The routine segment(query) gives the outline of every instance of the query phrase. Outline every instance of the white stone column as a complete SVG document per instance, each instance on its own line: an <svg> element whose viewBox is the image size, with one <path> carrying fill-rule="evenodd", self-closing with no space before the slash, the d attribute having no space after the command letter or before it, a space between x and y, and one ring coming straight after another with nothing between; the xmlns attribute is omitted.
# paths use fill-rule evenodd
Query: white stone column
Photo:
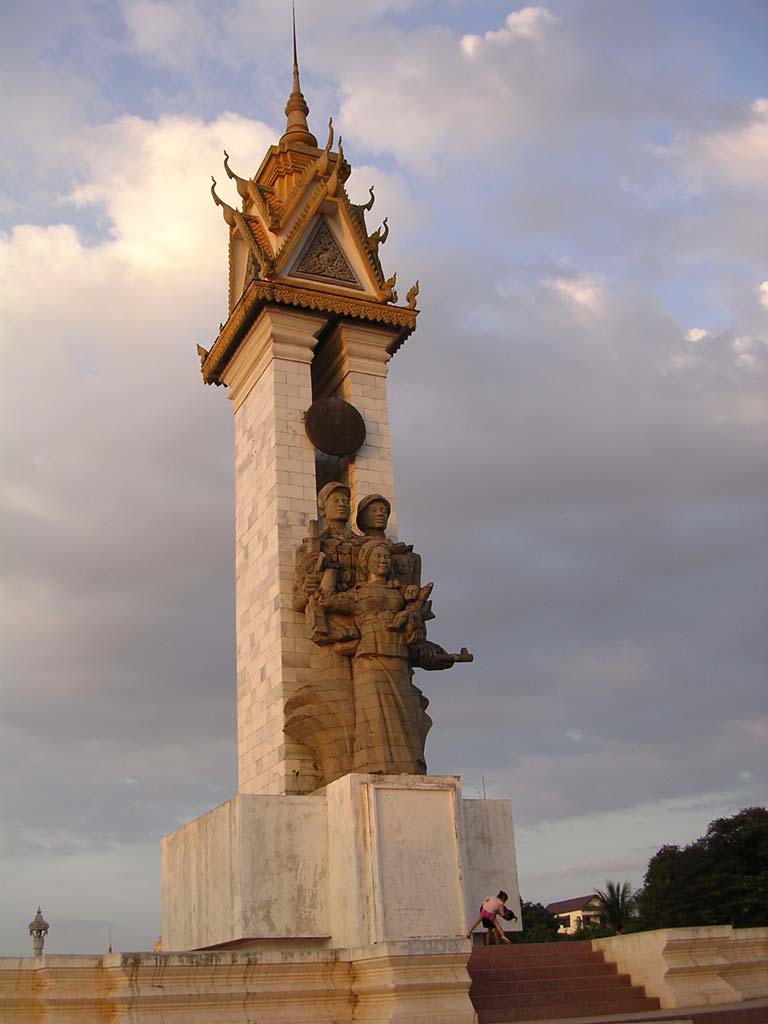
<svg viewBox="0 0 768 1024"><path fill-rule="evenodd" d="M316 374L316 398L323 394L338 394L358 409L366 424L366 441L351 460L348 469L353 513L360 498L370 493L381 493L394 503L387 533L396 538L397 519L396 515L386 383L390 354L389 349L397 335L397 330L341 321L334 329L326 343L321 367Z"/></svg>
<svg viewBox="0 0 768 1024"><path fill-rule="evenodd" d="M312 402L310 366L317 334L326 322L324 317L269 307L261 312L221 377L232 401L235 420L236 593L236 629L238 788L240 793L267 794L295 793L308 787L303 776L312 774L313 757L307 748L290 740L283 732L285 702L294 690L310 681L311 642L305 636L304 617L291 610L294 551L306 534L307 519L317 516L314 451L304 429L303 414Z"/></svg>

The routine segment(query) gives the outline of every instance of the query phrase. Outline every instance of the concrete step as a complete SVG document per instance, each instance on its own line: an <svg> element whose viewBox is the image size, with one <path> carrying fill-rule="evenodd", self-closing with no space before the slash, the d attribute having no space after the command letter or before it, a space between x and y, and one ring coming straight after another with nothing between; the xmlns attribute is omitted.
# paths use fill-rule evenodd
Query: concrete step
<svg viewBox="0 0 768 1024"><path fill-rule="evenodd" d="M468 966L472 981L470 996L478 1014L479 1024L575 1018L611 1014L629 1015L659 1009L659 1000L646 998L643 988L632 986L629 976L618 973L615 965L605 963L602 953L594 952L589 942L572 942L474 948Z"/></svg>
<svg viewBox="0 0 768 1024"><path fill-rule="evenodd" d="M566 1014L566 1007L562 1005L517 1006L513 1007L508 1006L485 1010L477 1009L479 1024L522 1024L522 1022L545 1021L560 1019L564 1021L576 1017L588 1020L596 1020L607 1015L623 1015L625 1020L632 1020L631 1015L642 1012L647 1009L647 1003L644 997L634 997L625 1001L620 1000L606 1001L593 1000L589 1005L571 1004Z"/></svg>
<svg viewBox="0 0 768 1024"><path fill-rule="evenodd" d="M527 977L517 978L511 976L512 972L484 972L477 980L477 991L486 994L512 995L517 994L536 994L562 991L575 993L596 991L625 993L632 988L629 976L614 974L607 977L596 977L591 975L570 977L565 980L568 984L561 984L551 979L544 985L540 979ZM643 988L637 990L642 993Z"/></svg>
<svg viewBox="0 0 768 1024"><path fill-rule="evenodd" d="M514 943L507 945L474 945L472 951L472 957L492 957L496 955L502 955L520 960L538 960L543 959L571 960L583 958L592 959L596 958L603 959L603 953L593 949L589 941L567 941L565 942L528 943Z"/></svg>
<svg viewBox="0 0 768 1024"><path fill-rule="evenodd" d="M490 982L504 978L517 980L564 981L581 978L604 979L619 977L615 964L536 964L524 965L517 963L508 964L496 963L479 965L470 960L469 969L472 976Z"/></svg>
<svg viewBox="0 0 768 1024"><path fill-rule="evenodd" d="M768 1024L768 999L763 998L714 1007L704 1007L647 1011L637 1011L630 1013L591 1015L576 1017L555 1015L547 1018L527 1018L523 1020L509 1016L493 1024Z"/></svg>

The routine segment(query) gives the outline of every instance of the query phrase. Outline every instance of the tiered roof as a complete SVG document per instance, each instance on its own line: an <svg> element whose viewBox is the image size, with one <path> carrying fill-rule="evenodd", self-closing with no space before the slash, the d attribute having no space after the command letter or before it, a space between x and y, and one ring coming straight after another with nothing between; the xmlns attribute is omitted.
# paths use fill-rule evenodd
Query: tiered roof
<svg viewBox="0 0 768 1024"><path fill-rule="evenodd" d="M408 292L406 306L397 306L396 274L386 279L379 258L379 247L385 242L389 231L386 220L373 233L368 231L365 215L374 205L373 187L366 204L352 204L344 186L351 172L339 137L337 151L333 150L334 130L330 119L326 146L321 150L307 123L308 107L301 91L294 29L293 87L286 106L286 128L277 145L270 147L254 177L244 178L231 169L229 155L225 150L224 171L235 183L242 205L238 210L218 196L215 178L210 191L230 229L230 316L210 350L200 349L203 376L207 383L220 383L220 374L254 318L265 304L284 305L331 313L329 325L342 317L399 327L393 346L394 352L415 328L418 282Z"/></svg>

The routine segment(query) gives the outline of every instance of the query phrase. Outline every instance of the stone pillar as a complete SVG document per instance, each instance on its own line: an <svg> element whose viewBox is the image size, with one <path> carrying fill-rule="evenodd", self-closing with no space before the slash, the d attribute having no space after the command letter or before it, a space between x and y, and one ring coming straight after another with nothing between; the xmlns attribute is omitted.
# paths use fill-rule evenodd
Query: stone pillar
<svg viewBox="0 0 768 1024"><path fill-rule="evenodd" d="M386 383L391 347L397 335L397 330L342 321L334 329L325 343L314 372L316 398L325 395L337 394L357 408L366 424L366 442L349 462L348 481L352 494L353 526L355 508L360 498L370 493L381 493L394 503L387 533L396 538L397 528Z"/></svg>
<svg viewBox="0 0 768 1024"><path fill-rule="evenodd" d="M236 592L236 632L238 792L264 794L294 793L307 786L298 777L313 773L313 758L309 749L288 739L283 732L283 705L294 690L311 681L311 642L305 637L304 616L292 612L293 553L306 534L307 519L317 516L314 450L304 431L303 414L312 402L311 363L317 335L327 321L321 316L268 307L261 312L220 378L228 387L235 418Z"/></svg>

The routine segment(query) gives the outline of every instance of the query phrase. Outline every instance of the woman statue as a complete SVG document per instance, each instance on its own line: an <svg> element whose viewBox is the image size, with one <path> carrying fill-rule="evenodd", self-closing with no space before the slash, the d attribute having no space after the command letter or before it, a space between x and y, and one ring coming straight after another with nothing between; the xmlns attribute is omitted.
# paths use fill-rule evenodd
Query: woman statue
<svg viewBox="0 0 768 1024"><path fill-rule="evenodd" d="M353 771L416 774L425 774L424 743L419 725L423 711L418 705L411 679L410 651L407 638L418 633L406 611L406 604L401 588L392 575L393 566L390 545L375 538L362 546L358 562L358 583L351 593L359 639L352 661L352 670L355 716Z"/></svg>
<svg viewBox="0 0 768 1024"><path fill-rule="evenodd" d="M347 584L342 586L336 558L330 560L325 535L316 529L297 551L297 610L307 610L313 642L326 652L327 669L291 695L285 706L285 730L288 735L312 748L326 784L346 773L426 774L424 746L432 721L427 713L428 701L413 681L413 669L440 670L473 658L465 648L453 655L427 639L426 622L433 617L430 598L432 584L420 585L421 559L410 546L388 539L385 532L391 508L389 501L380 494L366 496L358 506L357 522L364 535L344 534L357 555L356 570ZM348 503L338 513L346 530ZM323 585L329 569L336 573L330 586ZM336 491L349 492L345 485L334 484Z"/></svg>

